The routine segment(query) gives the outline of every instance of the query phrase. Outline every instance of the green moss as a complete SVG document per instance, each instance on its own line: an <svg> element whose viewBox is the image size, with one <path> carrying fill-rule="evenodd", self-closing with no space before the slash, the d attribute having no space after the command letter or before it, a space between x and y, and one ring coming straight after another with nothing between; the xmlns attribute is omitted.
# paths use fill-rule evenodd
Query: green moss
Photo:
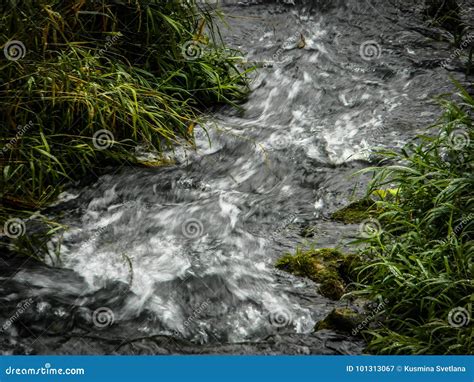
<svg viewBox="0 0 474 382"><path fill-rule="evenodd" d="M366 198L354 202L341 209L334 212L331 216L332 219L338 221L348 224L359 223L373 216L378 214L375 202L371 198Z"/></svg>
<svg viewBox="0 0 474 382"><path fill-rule="evenodd" d="M307 277L317 282L320 278L320 274L329 267L331 268L335 267L335 264L328 264L331 262L336 262L344 256L340 251L334 249L325 248L306 251L297 250L296 255L288 254L285 255L277 261L276 266L277 268L299 276Z"/></svg>
<svg viewBox="0 0 474 382"><path fill-rule="evenodd" d="M148 160L139 160L137 161L137 165L144 167L152 167L150 168L167 166L174 164L174 162L170 160L163 158L164 159Z"/></svg>
<svg viewBox="0 0 474 382"><path fill-rule="evenodd" d="M323 330L324 329L328 329L347 333L351 333L358 325L362 320L362 316L353 310L348 308L334 308L328 315L324 320L318 322L315 326L315 331Z"/></svg>
<svg viewBox="0 0 474 382"><path fill-rule="evenodd" d="M306 277L320 284L319 292L324 296L338 301L346 291L345 283L340 271L341 267L345 267L346 259L348 256L335 249L326 248L314 249L307 251L297 250L296 255L286 254L276 262L276 268L283 270L297 276Z"/></svg>
<svg viewBox="0 0 474 382"><path fill-rule="evenodd" d="M239 65L241 54L223 44L218 27L221 23L221 13L196 1L104 0L91 1L77 0L5 0L0 3L0 30L9 31L3 36L6 60L2 61L0 93L0 228L11 219L23 219L24 213L31 217L55 200L66 184L93 178L110 166L121 167L125 165L159 167L168 164L164 154L177 145L195 146L194 126L202 126L203 116L210 108L225 104L238 108L237 104L245 99L249 91L247 74L251 69L242 71ZM19 240L8 238L0 241L0 249L9 248L12 240L16 247L30 238ZM30 255L47 252L28 247L20 251ZM155 153L156 159L139 160L142 152ZM25 236L34 234L28 227Z"/></svg>
<svg viewBox="0 0 474 382"><path fill-rule="evenodd" d="M339 300L346 292L346 287L344 283L337 274L336 277L332 274L325 277L324 276L318 291L324 296L329 298L333 300Z"/></svg>

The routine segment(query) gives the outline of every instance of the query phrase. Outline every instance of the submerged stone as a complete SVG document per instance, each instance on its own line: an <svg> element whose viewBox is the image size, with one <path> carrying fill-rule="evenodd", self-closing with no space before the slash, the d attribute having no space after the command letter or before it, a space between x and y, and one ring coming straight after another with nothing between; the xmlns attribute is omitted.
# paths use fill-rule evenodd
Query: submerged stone
<svg viewBox="0 0 474 382"><path fill-rule="evenodd" d="M168 166L173 164L175 163L171 160L164 158L160 158L162 159L146 160L139 160L137 161L137 165L144 167L152 168L157 167L161 167Z"/></svg>
<svg viewBox="0 0 474 382"><path fill-rule="evenodd" d="M346 224L350 224L359 223L377 214L377 207L376 202L369 198L365 198L354 202L346 206L341 209L334 212L331 216L332 219L338 221L342 222Z"/></svg>
<svg viewBox="0 0 474 382"><path fill-rule="evenodd" d="M355 311L349 308L335 308L330 312L326 318L316 324L314 329L317 331L325 329L328 329L347 333L351 333L359 324L362 320L362 316Z"/></svg>
<svg viewBox="0 0 474 382"><path fill-rule="evenodd" d="M278 260L276 264L277 268L297 276L306 277L320 284L319 288L319 292L324 296L338 301L346 291L345 281L350 279L349 274L355 263L355 257L352 255L346 255L338 250L329 248L323 248L306 251L298 250L295 255L287 254Z"/></svg>

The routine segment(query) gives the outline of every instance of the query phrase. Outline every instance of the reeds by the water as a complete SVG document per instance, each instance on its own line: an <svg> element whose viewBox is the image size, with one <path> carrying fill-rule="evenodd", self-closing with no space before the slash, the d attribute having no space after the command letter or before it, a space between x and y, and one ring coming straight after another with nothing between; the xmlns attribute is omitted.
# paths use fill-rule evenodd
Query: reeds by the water
<svg viewBox="0 0 474 382"><path fill-rule="evenodd" d="M178 143L192 143L194 126L200 122L201 111L221 103L233 104L245 97L247 82L245 75L237 68L238 52L227 49L220 42L218 30L214 27L214 12L199 5L194 1L128 0L21 0L5 0L0 6L0 36L4 53L0 63L0 204L1 224L21 215L19 210L33 211L44 207L54 199L65 183L78 179L109 164L137 164L135 148L139 145L147 150L159 152Z"/></svg>
<svg viewBox="0 0 474 382"><path fill-rule="evenodd" d="M444 100L445 113L442 121L434 127L441 130L437 136L423 136L415 143L404 148L401 153L389 152L383 153L386 157L396 161L396 165L365 170L376 172L368 194L375 190L388 187L396 192L396 197L377 202L382 213L378 218L379 229L373 230L361 240L367 246L360 252L367 263L358 268L359 292L371 298L386 301L382 315L384 319L382 327L366 332L369 343L368 352L389 354L472 354L474 350L473 342L474 328L473 316L474 288L473 260L474 254L474 128L472 118L474 107L474 99L459 86L461 99L458 103Z"/></svg>

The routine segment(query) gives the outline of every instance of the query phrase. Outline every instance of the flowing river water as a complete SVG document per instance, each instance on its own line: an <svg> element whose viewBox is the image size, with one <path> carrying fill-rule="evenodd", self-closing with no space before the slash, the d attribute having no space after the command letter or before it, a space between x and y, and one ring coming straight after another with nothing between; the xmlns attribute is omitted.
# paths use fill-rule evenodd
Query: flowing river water
<svg viewBox="0 0 474 382"><path fill-rule="evenodd" d="M225 2L228 26L222 30L227 43L246 52L246 61L260 63L261 68L253 75L252 92L240 111L226 108L209 115L205 130L196 127L196 149L179 148L172 154L176 164L164 168L115 168L84 186L68 190L48 213L70 228L51 242L49 264L8 265L10 271L0 277L1 319L13 318L0 334L0 348L4 353L107 354L228 353L247 354L354 354L363 352L362 340L328 330L313 332L314 324L337 306L346 306L349 302L329 300L319 294L315 283L275 270L274 263L282 254L299 246L343 246L357 234L357 227L330 221L329 214L348 203L357 180L350 175L374 161L374 148L400 146L435 121L440 111L432 97L454 89L442 64L453 52L448 43L434 41L432 29L424 28L420 7L401 1L348 0L344 1L280 2ZM450 61L448 67L454 76L463 79ZM58 257L53 249L61 239L61 253ZM310 226L312 235L302 235Z"/></svg>

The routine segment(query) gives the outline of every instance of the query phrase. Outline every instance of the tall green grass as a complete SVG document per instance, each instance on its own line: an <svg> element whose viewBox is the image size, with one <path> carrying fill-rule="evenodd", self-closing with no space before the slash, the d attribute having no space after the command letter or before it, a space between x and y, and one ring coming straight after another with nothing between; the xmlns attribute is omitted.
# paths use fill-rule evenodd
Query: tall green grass
<svg viewBox="0 0 474 382"><path fill-rule="evenodd" d="M406 146L401 152L388 152L382 153L393 165L363 170L374 171L374 177L368 189L368 196L378 189L389 188L396 191L396 197L378 201L378 207L383 212L378 218L381 228L359 241L365 245L360 254L368 261L357 269L359 293L373 299L381 299L388 302L383 313L384 321L380 328L366 332L369 352L387 354L470 354L474 353L473 336L474 269L473 265L474 245L474 130L472 117L474 109L474 100L459 84L460 102L442 100L445 110L442 121L434 127L440 131L436 136L422 136L415 142Z"/></svg>
<svg viewBox="0 0 474 382"><path fill-rule="evenodd" d="M239 53L223 46L215 21L219 15L210 8L194 1L130 0L5 0L0 5L0 40L5 53L0 62L0 224L11 218L46 206L54 199L65 183L78 179L109 164L137 164L136 146L158 153L177 144L193 144L193 127L201 121L202 111L220 104L236 104L245 97L247 90L246 73L238 69Z"/></svg>

